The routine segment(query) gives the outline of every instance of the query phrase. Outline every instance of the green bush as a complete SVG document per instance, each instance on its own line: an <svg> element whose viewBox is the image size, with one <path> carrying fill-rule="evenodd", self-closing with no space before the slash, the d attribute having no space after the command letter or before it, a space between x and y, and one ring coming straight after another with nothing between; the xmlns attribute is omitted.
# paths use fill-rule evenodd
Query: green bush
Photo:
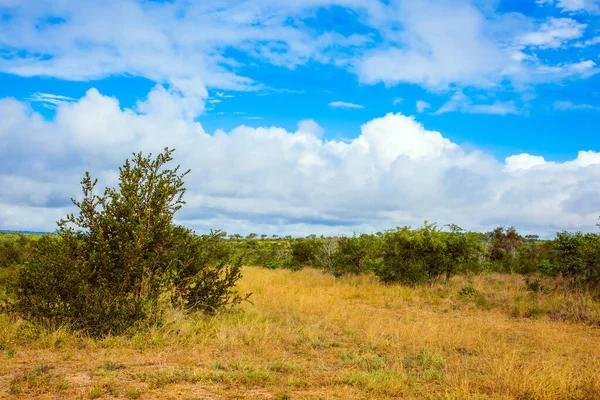
<svg viewBox="0 0 600 400"><path fill-rule="evenodd" d="M318 239L310 238L304 239L294 239L291 243L291 264L294 269L300 269L306 266L317 266Z"/></svg>
<svg viewBox="0 0 600 400"><path fill-rule="evenodd" d="M36 241L30 236L26 236L22 234L0 234L0 269L15 266L27 260L35 246Z"/></svg>
<svg viewBox="0 0 600 400"><path fill-rule="evenodd" d="M173 224L173 216L184 204L182 197L185 192L183 178L187 173L179 173L179 167L172 169L163 168L171 159L172 150L166 149L154 159L137 154L131 163L128 159L120 171L118 188L107 188L102 196L94 194L95 182L88 173L82 181L83 198L81 202L73 201L79 210L78 216L71 214L59 222L57 236L40 239L29 261L21 268L16 286L18 298L14 309L24 317L53 325L67 324L96 336L122 332L139 322L155 320L165 307L182 305L188 308L212 312L228 304L234 304L242 300L233 289L240 276L240 261L228 265L225 253L220 252L220 233L197 237L188 229Z"/></svg>
<svg viewBox="0 0 600 400"><path fill-rule="evenodd" d="M483 263L484 254L480 238L477 234L465 233L459 228L451 225L451 232L445 232L438 229L436 225L425 223L424 227L414 230L406 227L386 232L383 239L382 261L375 271L383 282L398 282L410 285L432 281L443 275L448 279L454 273L480 270Z"/></svg>
<svg viewBox="0 0 600 400"><path fill-rule="evenodd" d="M571 281L572 286L585 287L598 289L600 282L600 235L594 234L589 234L561 232L554 241L553 251L555 259L553 273L556 275L560 274Z"/></svg>
<svg viewBox="0 0 600 400"><path fill-rule="evenodd" d="M471 297L477 294L478 292L478 290L474 287L470 285L464 287L459 291L459 295L463 297Z"/></svg>
<svg viewBox="0 0 600 400"><path fill-rule="evenodd" d="M383 263L376 273L383 282L398 282L406 284L417 284L431 280L443 273L445 264L444 255L445 245L436 226L426 224L423 228L413 231L407 227L401 228L386 233L383 242Z"/></svg>
<svg viewBox="0 0 600 400"><path fill-rule="evenodd" d="M335 276L340 276L344 274L359 274L375 270L381 261L381 239L374 235L363 234L357 237L342 237L337 240L337 247L332 256L331 271Z"/></svg>
<svg viewBox="0 0 600 400"><path fill-rule="evenodd" d="M551 257L551 253L553 242L549 241L545 242L534 242L528 241L518 248L516 255L513 271L522 274L530 274L538 272L542 272L548 267L548 263Z"/></svg>

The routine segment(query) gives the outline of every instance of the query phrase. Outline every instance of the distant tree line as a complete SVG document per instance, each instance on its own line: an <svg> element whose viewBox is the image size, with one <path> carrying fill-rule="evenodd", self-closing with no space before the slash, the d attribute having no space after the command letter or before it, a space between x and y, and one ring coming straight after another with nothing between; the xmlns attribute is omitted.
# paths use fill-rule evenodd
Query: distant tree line
<svg viewBox="0 0 600 400"><path fill-rule="evenodd" d="M318 237L312 234L304 238L286 238L260 239L233 235L222 244L227 252L242 256L246 265L279 268L300 269L304 267L320 268L336 276L369 272L375 273L383 282L398 282L411 285L443 279L447 279L456 274L493 272L527 274L538 274L555 277L562 276L574 287L598 290L600 283L600 234L560 232L553 240L540 240L538 235L521 236L514 227L499 227L488 233L469 232L453 224L441 227L426 222L421 228L402 227L373 234L362 234L349 237Z"/></svg>

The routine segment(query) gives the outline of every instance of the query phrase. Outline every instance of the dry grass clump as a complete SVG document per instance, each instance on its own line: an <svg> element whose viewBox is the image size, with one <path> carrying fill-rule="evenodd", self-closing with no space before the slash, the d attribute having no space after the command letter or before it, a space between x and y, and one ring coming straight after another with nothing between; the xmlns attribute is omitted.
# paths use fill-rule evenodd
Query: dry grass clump
<svg viewBox="0 0 600 400"><path fill-rule="evenodd" d="M381 285L373 275L354 276L338 279L315 270L292 271L246 268L240 284L242 292L253 292L252 303L244 303L236 312L210 317L173 311L163 325L97 341L65 330L46 332L26 323L0 316L0 398L96 398L303 399L433 398L450 399L600 399L600 336L598 303L583 294L567 294L552 287L553 282L541 282L546 289L534 290L518 276L492 275L453 278L450 282L415 288Z"/></svg>

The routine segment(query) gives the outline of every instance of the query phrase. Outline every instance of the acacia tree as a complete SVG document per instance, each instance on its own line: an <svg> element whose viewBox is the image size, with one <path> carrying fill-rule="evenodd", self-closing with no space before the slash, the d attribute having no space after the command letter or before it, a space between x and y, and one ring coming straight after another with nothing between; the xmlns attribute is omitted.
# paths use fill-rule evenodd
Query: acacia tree
<svg viewBox="0 0 600 400"><path fill-rule="evenodd" d="M121 332L141 320L154 319L159 316L164 305L158 300L165 300L168 305L211 311L242 300L233 289L240 276L240 262L230 264L222 257L216 261L213 257L215 247L220 245L220 232L197 237L189 229L173 224L173 216L185 203L182 198L185 192L183 179L190 171L180 172L179 166L170 170L164 166L172 160L173 151L167 148L155 158L137 153L120 168L118 188L106 188L102 196L95 194L96 181L87 172L82 181L83 200L73 202L79 211L59 221L57 238L48 237L41 241L30 263L22 269L19 280L19 299L15 308L24 316L56 324L67 323L96 335Z"/></svg>

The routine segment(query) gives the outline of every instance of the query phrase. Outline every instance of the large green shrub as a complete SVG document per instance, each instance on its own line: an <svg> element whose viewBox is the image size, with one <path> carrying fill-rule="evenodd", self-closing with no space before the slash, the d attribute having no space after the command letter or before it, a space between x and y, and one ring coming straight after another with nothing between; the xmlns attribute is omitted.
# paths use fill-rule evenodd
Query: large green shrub
<svg viewBox="0 0 600 400"><path fill-rule="evenodd" d="M473 232L467 232L455 225L450 225L450 232L440 232L442 240L445 241L443 260L446 280L449 280L452 275L463 273L480 273L484 265L487 254L484 247L481 234Z"/></svg>
<svg viewBox="0 0 600 400"><path fill-rule="evenodd" d="M95 335L122 332L136 323L158 317L165 306L184 305L189 308L212 312L228 304L239 302L240 298L233 290L235 283L240 276L240 262L228 264L223 255L216 257L220 239L219 232L197 238L190 230L173 224L173 216L184 204L182 197L185 191L183 179L187 173L179 173L179 167L172 169L163 168L172 158L172 150L166 149L154 159L138 154L120 168L118 188L107 188L102 196L94 193L96 182L88 173L82 181L83 201L73 201L79 210L77 215L70 214L58 223L58 236L41 238L29 262L21 268L18 284L18 299L15 310L25 317L45 322L52 325L67 324Z"/></svg>
<svg viewBox="0 0 600 400"><path fill-rule="evenodd" d="M547 273L552 255L552 251L553 241L546 241L542 242L534 241L528 241L518 248L515 260L513 264L513 272L522 274Z"/></svg>
<svg viewBox="0 0 600 400"><path fill-rule="evenodd" d="M18 270L21 264L25 262L29 259L36 244L36 240L32 239L32 236L27 236L20 234L0 234L0 310L7 309L14 303L15 299L14 289L18 276Z"/></svg>
<svg viewBox="0 0 600 400"><path fill-rule="evenodd" d="M385 234L383 244L383 263L376 272L383 282L399 282L407 284L415 284L425 282L438 276L445 271L445 262L444 257L445 243L441 240L439 231L435 225L426 224L422 228L413 231L408 227L399 228L394 231L390 231Z"/></svg>
<svg viewBox="0 0 600 400"><path fill-rule="evenodd" d="M382 241L378 236L366 234L361 234L360 236L344 237L338 239L336 249L332 256L331 271L335 276L340 276L344 274L359 274L375 270L381 262Z"/></svg>
<svg viewBox="0 0 600 400"><path fill-rule="evenodd" d="M562 232L557 234L554 244L553 252L555 257L553 273L556 275L560 274L571 281L572 286L588 287L599 289L600 281L600 236L596 234L589 234Z"/></svg>
<svg viewBox="0 0 600 400"><path fill-rule="evenodd" d="M300 269L306 266L316 266L318 258L317 259L318 251L318 239L310 238L305 238L303 239L294 239L291 243L291 264L294 269Z"/></svg>
<svg viewBox="0 0 600 400"><path fill-rule="evenodd" d="M25 261L30 255L35 245L36 241L29 237L22 234L0 234L0 269L15 266Z"/></svg>
<svg viewBox="0 0 600 400"><path fill-rule="evenodd" d="M383 238L382 263L374 270L383 282L398 282L408 284L416 284L431 281L443 275L448 279L452 274L469 270L477 270L482 265L483 251L480 238L477 234L463 232L457 227L452 227L452 232L444 232L435 225L425 223L424 227L414 230L406 227L386 232Z"/></svg>
<svg viewBox="0 0 600 400"><path fill-rule="evenodd" d="M364 266L363 259L366 257L367 251L366 247L361 243L358 237L340 237L337 242L337 248L332 257L332 264L331 272L336 276L340 276L347 273L358 274L364 272L363 268Z"/></svg>

